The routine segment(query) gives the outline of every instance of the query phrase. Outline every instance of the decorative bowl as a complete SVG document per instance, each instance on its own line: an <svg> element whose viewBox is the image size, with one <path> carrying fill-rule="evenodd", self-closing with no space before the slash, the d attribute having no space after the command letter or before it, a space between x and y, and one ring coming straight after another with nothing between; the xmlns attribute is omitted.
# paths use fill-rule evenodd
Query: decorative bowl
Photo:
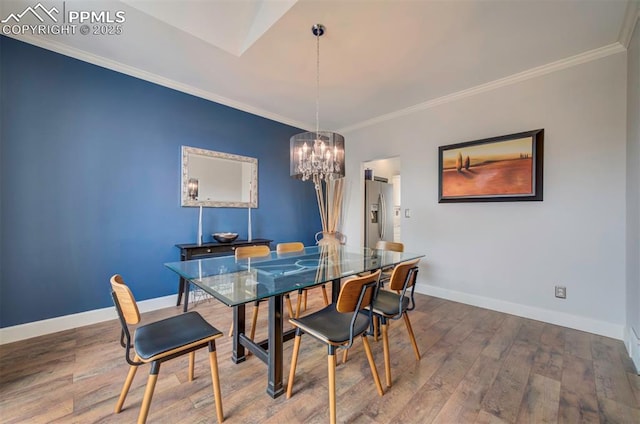
<svg viewBox="0 0 640 424"><path fill-rule="evenodd" d="M228 243L233 241L237 239L239 233L235 233L225 232L223 233L216 233L212 234L213 238L217 241L223 243Z"/></svg>

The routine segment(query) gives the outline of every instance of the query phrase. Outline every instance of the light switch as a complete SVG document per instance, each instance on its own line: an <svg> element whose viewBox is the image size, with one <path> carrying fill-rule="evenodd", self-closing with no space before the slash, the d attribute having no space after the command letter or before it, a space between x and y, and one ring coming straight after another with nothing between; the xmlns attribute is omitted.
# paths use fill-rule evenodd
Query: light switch
<svg viewBox="0 0 640 424"><path fill-rule="evenodd" d="M409 218L411 217L411 213L410 209L405 209L405 218Z"/></svg>

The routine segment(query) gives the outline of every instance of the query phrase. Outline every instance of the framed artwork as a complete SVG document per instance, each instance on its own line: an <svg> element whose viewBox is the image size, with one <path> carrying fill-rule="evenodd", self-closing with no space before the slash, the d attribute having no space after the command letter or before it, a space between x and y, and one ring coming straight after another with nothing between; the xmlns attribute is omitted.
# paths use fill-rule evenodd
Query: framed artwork
<svg viewBox="0 0 640 424"><path fill-rule="evenodd" d="M453 144L439 147L439 203L458 202L535 201L543 201L543 154L544 128L530 131L486 139Z"/></svg>

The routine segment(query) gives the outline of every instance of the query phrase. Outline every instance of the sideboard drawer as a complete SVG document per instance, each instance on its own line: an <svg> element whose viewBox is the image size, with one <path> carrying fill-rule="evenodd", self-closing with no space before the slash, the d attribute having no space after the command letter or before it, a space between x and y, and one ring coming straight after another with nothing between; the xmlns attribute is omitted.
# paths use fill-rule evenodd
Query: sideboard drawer
<svg viewBox="0 0 640 424"><path fill-rule="evenodd" d="M199 256L205 256L209 257L214 256L229 254L233 253L235 250L235 246L227 245L228 246L205 247L192 248L189 253L191 258L195 258Z"/></svg>

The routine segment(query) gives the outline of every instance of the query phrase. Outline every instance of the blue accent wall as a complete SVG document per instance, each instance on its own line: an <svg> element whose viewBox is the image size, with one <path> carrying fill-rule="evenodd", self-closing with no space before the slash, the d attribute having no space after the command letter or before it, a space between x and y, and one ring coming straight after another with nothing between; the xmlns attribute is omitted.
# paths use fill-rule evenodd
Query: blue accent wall
<svg viewBox="0 0 640 424"><path fill-rule="evenodd" d="M312 245L314 233L321 228L312 184L289 178L289 138L301 130L29 45L0 35L0 328L111 306L109 279L112 274L121 273L139 301L176 293L178 277L162 263L179 260L176 244L196 241L198 208L180 207L180 162L182 144L258 158L259 188L259 207L252 212L253 238L273 238L274 242L299 240ZM207 238L214 231L234 231L247 238L247 209L232 208L204 208L203 232Z"/></svg>

